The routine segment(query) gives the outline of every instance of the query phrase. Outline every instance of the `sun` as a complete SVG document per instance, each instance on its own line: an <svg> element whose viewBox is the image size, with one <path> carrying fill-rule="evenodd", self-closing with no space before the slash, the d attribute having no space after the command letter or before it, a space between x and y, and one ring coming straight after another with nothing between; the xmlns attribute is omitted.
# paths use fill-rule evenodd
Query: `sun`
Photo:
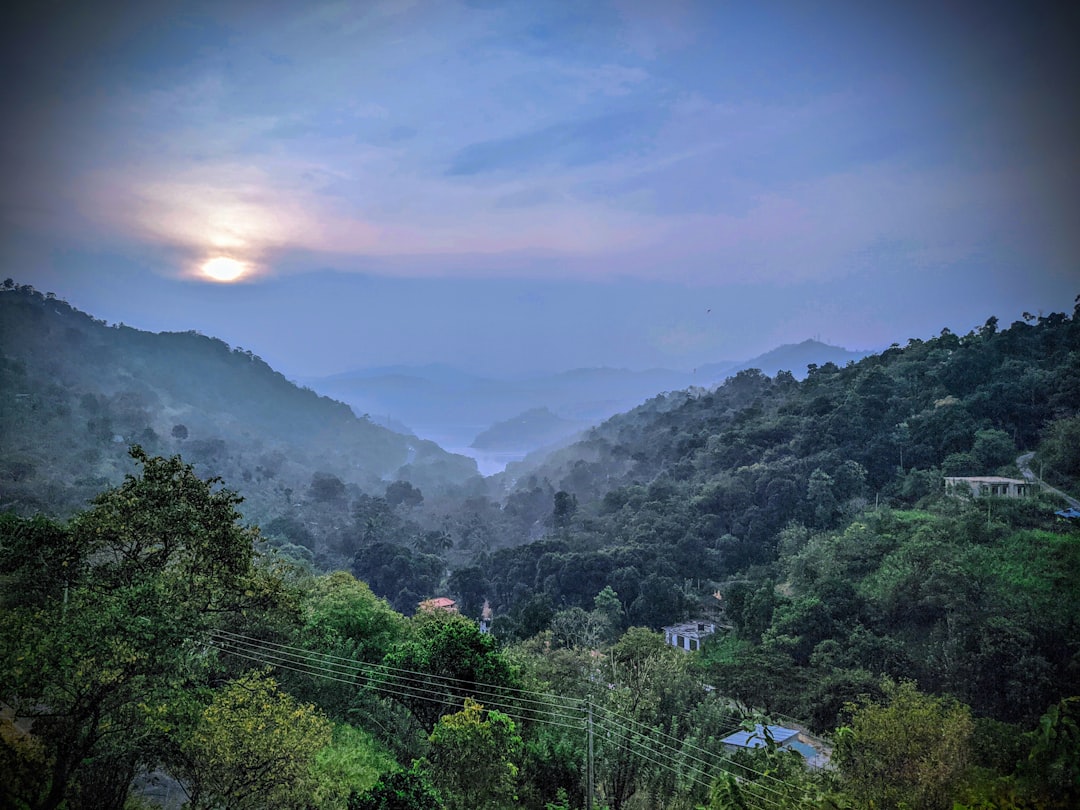
<svg viewBox="0 0 1080 810"><path fill-rule="evenodd" d="M207 278L217 282L226 283L237 281L249 272L249 265L242 261L223 256L219 256L208 260L200 266L201 273Z"/></svg>

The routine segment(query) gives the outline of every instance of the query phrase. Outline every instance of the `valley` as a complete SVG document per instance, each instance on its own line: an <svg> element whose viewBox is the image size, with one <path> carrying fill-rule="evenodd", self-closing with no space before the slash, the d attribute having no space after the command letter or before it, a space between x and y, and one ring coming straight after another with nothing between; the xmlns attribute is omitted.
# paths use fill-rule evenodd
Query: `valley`
<svg viewBox="0 0 1080 810"><path fill-rule="evenodd" d="M25 807L45 807L34 744L66 769L65 789L96 805L109 791L86 767L67 761L64 733L84 734L91 757L117 756L128 768L163 767L175 784L224 799L232 789L211 760L218 716L262 724L277 710L304 718L289 745L364 757L371 770L305 763L292 783L301 791L325 791L325 806L352 810L394 776L430 798L472 796L450 739L462 724L502 736L489 755L532 808L581 807L586 760L609 806L637 808L662 795L665 808L734 806L719 797L738 791L747 807L767 806L763 773L777 773L784 806L817 807L812 795L850 802L881 801L881 779L861 769L864 748L889 757L874 724L893 723L901 758L930 756L945 767L927 782L894 772L884 784L922 806L945 808L953 799L993 801L1002 784L1043 807L1068 794L1051 769L1075 750L1037 735L1073 722L1080 611L1080 525L1057 514L1080 489L1080 309L999 326L995 317L963 336L947 331L847 363L809 361L805 375L740 368L715 386L660 391L536 450L528 443L555 438L571 421L546 404L491 424L451 421L486 391L490 416L522 407L527 390L560 391L562 408L609 390L634 400L626 372L582 369L543 386L465 377L444 368L393 388L427 391L422 403L389 414L394 425L427 413L443 419L408 426L424 437L391 431L349 406L289 383L253 354L197 334L150 334L102 323L26 286L0 290L0 574L7 627L0 650L5 704L3 756L22 773L11 788ZM770 745L733 755L719 740L764 720L796 728L834 763L820 771ZM63 690L76 671L93 671L93 705L148 735L111 749ZM172 719L155 732L139 709L160 673L176 682L213 677L200 696L171 685L159 710ZM944 480L1022 483L1010 498ZM603 733L593 760L582 749L588 708ZM126 650L140 650L130 678L107 675ZM684 641L680 626L714 629L678 651L664 634ZM922 718L952 733L960 749L944 750ZM209 643L204 676L182 652ZM703 756L718 763L685 778L681 762ZM238 741L257 762L267 742L258 735ZM40 706L59 708L58 737L41 718ZM242 693L260 694L259 717L235 702ZM139 635L142 625L173 628L153 639ZM87 618L65 624L69 603ZM389 385L380 373L366 396Z"/></svg>

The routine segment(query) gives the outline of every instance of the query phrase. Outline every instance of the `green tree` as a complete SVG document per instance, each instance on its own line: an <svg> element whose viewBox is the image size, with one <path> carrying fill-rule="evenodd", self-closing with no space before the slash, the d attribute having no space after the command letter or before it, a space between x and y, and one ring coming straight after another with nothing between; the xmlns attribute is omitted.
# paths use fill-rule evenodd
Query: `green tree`
<svg viewBox="0 0 1080 810"><path fill-rule="evenodd" d="M190 797L192 810L212 810L223 807L233 810L260 810L265 807L302 809L311 806L320 787L316 767L316 754L332 742L333 726L314 706L301 704L278 688L275 680L264 673L250 673L217 690L189 737L183 741L184 765L179 768Z"/></svg>
<svg viewBox="0 0 1080 810"><path fill-rule="evenodd" d="M320 471L313 474L309 490L310 496L313 500L326 503L340 503L344 501L346 496L345 484L335 474Z"/></svg>
<svg viewBox="0 0 1080 810"><path fill-rule="evenodd" d="M316 579L301 604L304 623L302 635L311 646L344 655L363 662L374 663L380 661L405 630L405 619L390 607L388 603L375 595L367 584L358 580L349 572L337 571Z"/></svg>
<svg viewBox="0 0 1080 810"><path fill-rule="evenodd" d="M608 640L612 640L622 629L623 625L624 609L617 593L610 585L605 585L594 598L594 612L603 617L608 625Z"/></svg>
<svg viewBox="0 0 1080 810"><path fill-rule="evenodd" d="M763 806L790 808L794 810L807 810L827 807L831 810L845 806L841 797L834 795L826 799L818 780L806 767L800 753L777 746L765 726L751 719L743 723L745 730L764 729L765 745L756 749L739 751L724 757L724 771L714 782L710 791L710 801L703 810L750 810Z"/></svg>
<svg viewBox="0 0 1080 810"><path fill-rule="evenodd" d="M386 678L397 694L395 699L408 709L425 729L431 730L446 711L446 707L479 691L490 693L492 689L519 687L519 678L490 634L481 634L476 624L464 617L450 614L422 612L413 618L413 636L398 643L386 656L385 661L392 671Z"/></svg>
<svg viewBox="0 0 1080 810"><path fill-rule="evenodd" d="M554 494L553 508L550 520L552 526L557 530L564 533L568 530L578 507L576 495L560 490Z"/></svg>
<svg viewBox="0 0 1080 810"><path fill-rule="evenodd" d="M669 771L655 770L646 753L652 745L654 732L673 736L681 730L673 726L700 698L703 687L690 666L691 657L666 644L662 635L641 627L631 627L611 648L594 680L602 686L593 690L593 700L598 710L595 715L598 732L596 762L598 790L603 800L616 810L627 806L635 794L665 795L675 793L674 777Z"/></svg>
<svg viewBox="0 0 1080 810"><path fill-rule="evenodd" d="M374 786L364 793L350 796L346 810L441 810L443 805L425 770L415 764L408 770L399 770L383 776Z"/></svg>
<svg viewBox="0 0 1080 810"><path fill-rule="evenodd" d="M1039 459L1044 461L1048 472L1072 482L1080 481L1080 415L1057 420L1049 425L1039 449Z"/></svg>
<svg viewBox="0 0 1080 810"><path fill-rule="evenodd" d="M81 806L112 807L121 804L137 763L155 754L147 707L167 701L200 659L190 654L201 644L200 634L223 614L251 602L257 587L252 565L257 534L239 525L238 496L200 479L178 458L150 458L137 446L130 453L142 466L141 475L128 475L121 485L97 497L92 508L78 516L66 527L7 519L0 523L0 569L14 580L0 617L0 692L12 707L14 719L32 724L35 743L33 778L20 780L18 803L33 810ZM33 537L57 552L20 557ZM10 749L2 755L24 761L25 749Z"/></svg>
<svg viewBox="0 0 1080 810"><path fill-rule="evenodd" d="M1031 737L1032 746L1027 759L1021 763L1018 770L1021 786L1037 800L1039 807L1059 809L1080 807L1080 697L1069 697L1051 707L1043 716Z"/></svg>
<svg viewBox="0 0 1080 810"><path fill-rule="evenodd" d="M347 572L339 571L313 579L303 594L300 603L300 620L294 644L320 654L372 664L378 664L406 631L407 621L389 606L386 601L376 596L366 584ZM346 720L362 698L358 684L282 671L280 678L286 689L298 696L315 702L338 721Z"/></svg>
<svg viewBox="0 0 1080 810"><path fill-rule="evenodd" d="M433 781L446 798L448 810L494 810L508 806L515 801L519 759L523 745L513 720L498 711L484 711L482 704L466 698L464 709L460 712L442 717L429 737L431 744L430 760Z"/></svg>
<svg viewBox="0 0 1080 810"><path fill-rule="evenodd" d="M590 612L578 607L573 607L556 613L551 621L551 631L553 640L563 646L594 649L609 635L610 627L606 618L594 611Z"/></svg>
<svg viewBox="0 0 1080 810"><path fill-rule="evenodd" d="M975 440L972 450L973 455L977 458L982 468L981 472L985 474L993 472L999 467L1012 463L1016 457L1016 447L1014 441L1005 431L997 429L978 430L975 434Z"/></svg>
<svg viewBox="0 0 1080 810"><path fill-rule="evenodd" d="M837 731L833 760L840 770L846 790L859 805L887 810L918 807L928 810L951 808L968 765L973 724L968 707L947 698L938 698L920 693L913 683L884 681L887 703L866 702L850 706L851 724Z"/></svg>
<svg viewBox="0 0 1080 810"><path fill-rule="evenodd" d="M814 470L810 476L807 487L807 502L812 510L814 527L820 529L829 527L840 508L834 492L834 478L819 468Z"/></svg>
<svg viewBox="0 0 1080 810"><path fill-rule="evenodd" d="M408 482L399 480L393 482L386 487L385 494L385 499L388 505L393 508L400 505L409 508L417 507L425 500L421 491Z"/></svg>

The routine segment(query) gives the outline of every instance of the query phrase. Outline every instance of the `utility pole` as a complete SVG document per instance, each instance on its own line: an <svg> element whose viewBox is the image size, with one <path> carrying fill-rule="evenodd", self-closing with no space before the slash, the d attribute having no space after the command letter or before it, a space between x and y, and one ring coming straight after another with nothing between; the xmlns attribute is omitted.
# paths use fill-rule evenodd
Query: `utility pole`
<svg viewBox="0 0 1080 810"><path fill-rule="evenodd" d="M593 736L594 732L593 725L593 708L591 700L588 703L587 730L587 783L586 810L593 810L594 780L594 759Z"/></svg>

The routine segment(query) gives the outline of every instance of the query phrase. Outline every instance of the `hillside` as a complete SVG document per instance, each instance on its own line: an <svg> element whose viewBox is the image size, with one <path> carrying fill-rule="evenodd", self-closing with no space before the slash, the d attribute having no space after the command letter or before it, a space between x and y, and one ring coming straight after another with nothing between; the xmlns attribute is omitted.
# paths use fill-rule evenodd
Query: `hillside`
<svg viewBox="0 0 1080 810"><path fill-rule="evenodd" d="M388 480L403 479L429 489L460 484L477 473L472 460L448 454L432 442L398 434L355 416L348 406L293 385L254 354L193 332L152 334L125 326L105 324L53 297L9 283L0 293L0 508L68 514L108 483L115 483L129 468L128 445L138 443L151 453L180 453L204 474L224 476L246 497L245 510L253 516L268 516L309 488L318 472L364 490L383 490Z"/></svg>
<svg viewBox="0 0 1080 810"><path fill-rule="evenodd" d="M489 598L506 632L528 636L566 609L589 609L604 586L616 591L626 623L656 628L697 615L719 589L738 641L717 659L717 678L726 678L723 661L757 655L754 678L725 682L732 694L803 717L820 710L826 725L837 719L806 693L825 678L856 691L860 671L917 678L922 687L961 695L980 712L1004 719L1028 721L1069 688L1080 629L1080 578L1076 569L1077 528L1053 514L1064 505L1058 499L970 504L944 495L944 475L1020 475L1014 459L1032 450L1046 480L1075 495L1080 481L1080 310L1072 316L1053 314L999 330L995 318L964 336L945 331L840 368L830 363L814 369L802 383L784 372L772 378L753 370L740 372L714 391L700 389L664 394L589 431L583 440L529 464L513 465L498 480L506 506L531 503L550 492L539 538L491 553L471 575L469 588ZM1041 673L1021 698L1018 683L989 663L1002 654L1003 644Z"/></svg>
<svg viewBox="0 0 1080 810"><path fill-rule="evenodd" d="M583 428L583 424L570 420L563 419L544 407L529 410L511 419L497 423L477 436L472 443L472 447L485 450L511 450L549 445L568 438Z"/></svg>
<svg viewBox="0 0 1080 810"><path fill-rule="evenodd" d="M1080 667L1080 524L1055 517L1056 494L1018 500L948 495L944 475L1015 474L1019 454L1058 488L1075 494L1080 478L1080 308L998 328L995 318L963 337L948 332L848 364L813 367L806 379L741 370L720 386L663 394L590 430L585 439L499 478L427 490L368 472L369 493L327 468L351 445L393 467L412 441L351 417L345 407L290 385L251 355L197 335L152 335L101 323L26 288L1 292L4 495L26 512L92 486L75 469L99 476L122 470L121 453L136 472L65 523L0 513L0 666L4 685L0 749L16 778L0 785L0 799L48 808L51 785L63 789L71 807L123 807L133 778L148 761L222 805L232 800L232 775L285 750L296 771L261 768L258 806L310 806L379 808L403 784L429 808L474 807L475 739L482 723L502 735L484 758L502 768L501 806L582 807L585 718L596 729L595 790L613 807L732 807L724 796L775 797L776 806L1069 807L1076 805L1076 673ZM303 491L282 488L259 532L241 523L238 496L199 475L243 472L283 418L290 420L279 469L251 476L277 484L295 473ZM758 715L832 738L833 770L813 771L800 758L770 748L731 754L723 738ZM685 619L716 624L697 652L677 652L655 629ZM129 436L198 458L198 473L181 460L125 451ZM416 609L418 600L437 594L454 597L462 615ZM485 602L495 611L491 632L483 634L474 621ZM243 393L263 400L247 414L228 405ZM221 739L245 759L220 766ZM702 765L688 783L677 778L690 760ZM82 735L83 748L73 754L70 729Z"/></svg>
<svg viewBox="0 0 1080 810"><path fill-rule="evenodd" d="M773 376L781 371L790 371L797 380L805 379L811 366L820 366L830 363L842 367L851 362L856 362L872 353L865 351L853 351L812 339L808 339L797 344L785 344L745 362L709 364L695 370L699 385L714 381L718 383L744 370L757 369L768 376Z"/></svg>

